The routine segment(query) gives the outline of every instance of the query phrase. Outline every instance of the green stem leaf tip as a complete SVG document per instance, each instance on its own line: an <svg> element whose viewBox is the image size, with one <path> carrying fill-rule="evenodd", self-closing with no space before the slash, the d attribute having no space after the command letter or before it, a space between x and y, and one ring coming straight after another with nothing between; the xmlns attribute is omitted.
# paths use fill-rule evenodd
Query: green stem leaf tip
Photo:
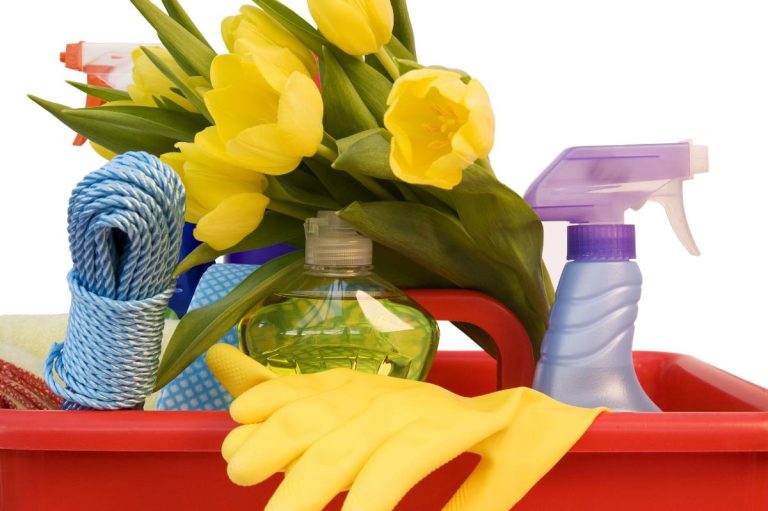
<svg viewBox="0 0 768 511"><path fill-rule="evenodd" d="M130 0L136 8L155 29L161 41L181 67L194 76L202 76L210 81L210 69L211 63L216 54L210 47L189 31L177 21L161 10L148 0Z"/></svg>

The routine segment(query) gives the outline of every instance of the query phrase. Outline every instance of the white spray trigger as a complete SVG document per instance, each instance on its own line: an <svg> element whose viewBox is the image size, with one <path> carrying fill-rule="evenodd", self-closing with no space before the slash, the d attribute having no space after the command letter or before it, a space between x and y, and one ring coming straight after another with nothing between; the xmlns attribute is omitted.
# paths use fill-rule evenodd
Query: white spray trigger
<svg viewBox="0 0 768 511"><path fill-rule="evenodd" d="M698 256L700 252L696 244L689 227L686 216L682 196L682 180L675 180L670 182L655 193L650 199L651 200L660 204L664 207L667 217L676 236L686 249L693 255Z"/></svg>
<svg viewBox="0 0 768 511"><path fill-rule="evenodd" d="M674 232L685 248L693 255L698 256L700 252L690 230L685 212L682 191L682 185L684 180L693 178L695 174L708 171L708 154L707 147L694 145L689 143L690 150L689 177L673 180L668 183L655 192L649 199L660 204L664 207L667 217Z"/></svg>

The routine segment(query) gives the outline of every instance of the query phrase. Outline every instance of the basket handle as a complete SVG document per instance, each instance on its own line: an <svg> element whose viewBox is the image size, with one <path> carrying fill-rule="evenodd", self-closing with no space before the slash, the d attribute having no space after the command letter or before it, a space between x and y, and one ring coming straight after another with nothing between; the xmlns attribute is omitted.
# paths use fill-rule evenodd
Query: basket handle
<svg viewBox="0 0 768 511"><path fill-rule="evenodd" d="M488 334L497 348L497 388L501 389L532 385L534 371L534 362L532 346L527 333L517 317L505 306L493 298L478 291L454 289L410 289L405 292L437 319L467 323L477 326Z"/></svg>

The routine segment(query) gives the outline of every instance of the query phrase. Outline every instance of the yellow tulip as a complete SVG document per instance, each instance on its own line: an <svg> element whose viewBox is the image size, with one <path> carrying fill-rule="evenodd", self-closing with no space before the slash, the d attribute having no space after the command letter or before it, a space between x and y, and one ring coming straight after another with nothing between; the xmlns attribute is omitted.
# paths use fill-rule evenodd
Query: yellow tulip
<svg viewBox="0 0 768 511"><path fill-rule="evenodd" d="M317 67L314 55L296 38L265 12L255 6L245 5L240 8L240 14L236 16L231 16L224 19L221 26L222 36L226 45L230 52L245 55L253 53L259 53L269 59L272 63L283 67L287 70L301 72L309 76L314 76L317 71Z"/></svg>
<svg viewBox="0 0 768 511"><path fill-rule="evenodd" d="M197 134L194 143L177 143L180 152L164 154L161 159L177 171L184 184L187 196L186 221L197 224L194 234L197 239L207 243L217 250L225 249L237 243L257 227L263 218L269 200L263 193L267 187L266 177L261 173L238 166L228 159L220 157L220 153L207 150L209 138L217 139L216 127L210 127Z"/></svg>
<svg viewBox="0 0 768 511"><path fill-rule="evenodd" d="M463 170L478 159L486 158L492 148L494 136L494 118L487 92L479 82L473 79L465 84L458 73L445 70L424 68L408 72L395 82L388 98L388 109L384 117L384 125L393 134L390 157L390 166L397 177L409 183L430 185L449 190L461 182Z"/></svg>
<svg viewBox="0 0 768 511"><path fill-rule="evenodd" d="M364 55L375 53L391 40L394 21L393 9L389 0L308 0L309 10L323 36L346 53L352 55Z"/></svg>
<svg viewBox="0 0 768 511"><path fill-rule="evenodd" d="M138 105L154 107L158 106L154 98L161 97L169 99L178 105L189 111L196 111L194 107L185 97L170 90L176 87L152 62L141 49L137 48L132 53L133 68L132 73L133 83L127 87L127 91L133 102ZM190 77L181 69L166 49L159 47L151 47L152 52L161 59L177 76L189 81Z"/></svg>
<svg viewBox="0 0 768 511"><path fill-rule="evenodd" d="M317 85L307 76L298 72L287 73L257 54L246 55L227 54L216 56L211 67L211 79L213 88L204 95L205 103L214 120L217 129L213 131L206 130L201 140L207 152L216 154L221 159L246 168L273 175L285 174L295 169L303 157L314 156L323 140L323 104Z"/></svg>

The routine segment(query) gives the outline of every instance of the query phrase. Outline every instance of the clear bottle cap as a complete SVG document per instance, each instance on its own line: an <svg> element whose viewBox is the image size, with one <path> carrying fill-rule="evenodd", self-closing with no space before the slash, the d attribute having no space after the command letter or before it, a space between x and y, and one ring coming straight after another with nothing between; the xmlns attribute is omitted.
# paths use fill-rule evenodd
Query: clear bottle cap
<svg viewBox="0 0 768 511"><path fill-rule="evenodd" d="M317 217L309 218L305 222L305 235L306 241L305 264L315 266L370 266L372 262L372 241L359 233L348 223L340 218L332 211L319 211Z"/></svg>

